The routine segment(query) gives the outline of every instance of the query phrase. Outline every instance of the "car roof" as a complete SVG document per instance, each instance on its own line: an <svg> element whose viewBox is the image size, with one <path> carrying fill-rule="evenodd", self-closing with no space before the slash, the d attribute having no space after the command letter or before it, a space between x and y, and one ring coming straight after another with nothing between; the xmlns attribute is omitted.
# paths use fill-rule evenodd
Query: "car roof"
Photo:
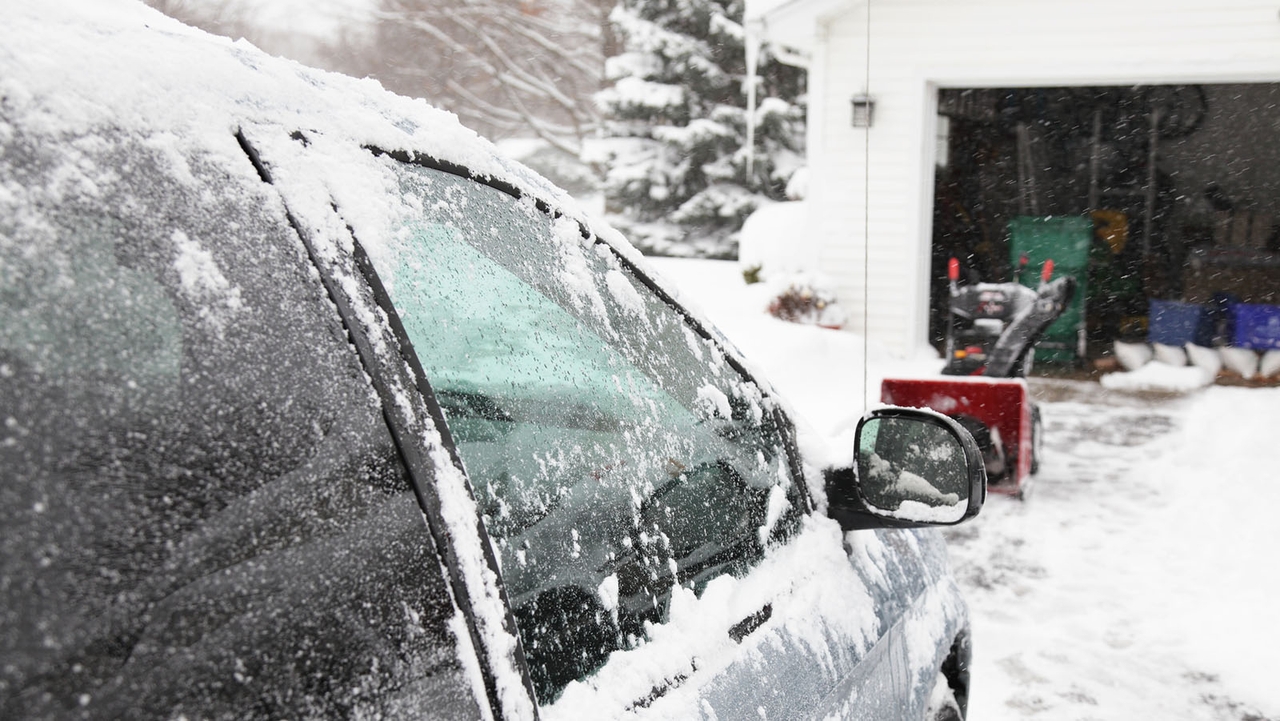
<svg viewBox="0 0 1280 721"><path fill-rule="evenodd" d="M373 79L356 79L269 55L244 40L231 40L184 25L135 0L43 0L37 3L10 4L0 25L0 85L6 129L0 131L67 139L108 128L170 142L186 154L226 154L227 140L242 125L275 125L343 138L357 144L407 152L466 169L473 177L521 190L585 224L585 214L572 197L520 164L503 156L494 145L459 123L456 116L419 100L392 94Z"/></svg>

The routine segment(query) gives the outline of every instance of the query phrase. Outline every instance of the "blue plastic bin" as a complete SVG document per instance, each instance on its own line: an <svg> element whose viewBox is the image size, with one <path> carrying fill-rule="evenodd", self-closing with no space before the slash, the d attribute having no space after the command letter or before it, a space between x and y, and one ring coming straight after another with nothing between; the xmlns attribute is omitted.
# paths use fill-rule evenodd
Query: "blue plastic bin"
<svg viewBox="0 0 1280 721"><path fill-rule="evenodd" d="M1149 342L1181 347L1196 340L1197 331L1204 317L1204 307L1198 304L1173 301L1166 301L1151 299L1149 303L1148 338Z"/></svg>
<svg viewBox="0 0 1280 721"><path fill-rule="evenodd" d="M1235 304L1233 308L1235 319L1234 345L1244 348L1259 350L1280 349L1280 306L1259 304Z"/></svg>

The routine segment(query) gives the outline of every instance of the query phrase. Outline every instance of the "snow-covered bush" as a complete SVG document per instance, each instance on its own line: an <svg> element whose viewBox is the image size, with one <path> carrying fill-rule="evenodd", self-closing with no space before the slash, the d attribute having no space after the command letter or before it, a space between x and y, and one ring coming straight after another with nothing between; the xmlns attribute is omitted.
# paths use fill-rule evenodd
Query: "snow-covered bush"
<svg viewBox="0 0 1280 721"><path fill-rule="evenodd" d="M800 273L819 274L818 249L816 241L805 233L808 215L806 203L800 201L778 202L769 202L756 209L745 221L739 236L738 259L740 267L744 272L754 267L759 280L783 278L790 274Z"/></svg>
<svg viewBox="0 0 1280 721"><path fill-rule="evenodd" d="M846 320L845 312L837 302L835 294L815 278L797 274L773 297L767 308L769 314L782 320L798 323L816 325L831 328L841 328Z"/></svg>

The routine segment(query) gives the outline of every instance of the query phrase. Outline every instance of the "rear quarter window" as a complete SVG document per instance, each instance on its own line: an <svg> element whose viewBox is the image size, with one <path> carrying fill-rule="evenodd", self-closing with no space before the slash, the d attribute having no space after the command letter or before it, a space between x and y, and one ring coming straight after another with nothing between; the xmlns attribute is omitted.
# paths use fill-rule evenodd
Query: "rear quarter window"
<svg viewBox="0 0 1280 721"><path fill-rule="evenodd" d="M171 136L136 138L112 132L75 138L32 138L17 125L0 151L0 462L0 717L118 716L226 718L316 716L478 716L471 681L459 663L453 627L459 623L436 552L367 378L278 203L271 199L228 134L228 159L186 154Z"/></svg>

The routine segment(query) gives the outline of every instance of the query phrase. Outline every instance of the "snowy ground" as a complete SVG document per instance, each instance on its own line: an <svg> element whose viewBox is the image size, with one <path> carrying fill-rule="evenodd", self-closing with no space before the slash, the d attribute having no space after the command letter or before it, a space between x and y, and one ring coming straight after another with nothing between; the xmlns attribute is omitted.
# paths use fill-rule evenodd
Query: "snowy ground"
<svg viewBox="0 0 1280 721"><path fill-rule="evenodd" d="M1121 393L1090 382L1032 379L1032 392L1042 403L1047 447L1042 469L1026 502L991 495L979 519L946 532L953 565L971 606L975 639L971 718L987 721L1005 719L1088 720L1177 719L1280 721L1280 469L1280 388L1209 387L1190 392ZM784 323L763 313L769 292L761 286L745 286L735 262L653 259L657 271L681 289L681 298L708 315L792 404L806 421L838 447L850 448L853 425L885 376L934 375L942 364L934 358L896 359L871 343L865 358L862 339L850 333Z"/></svg>

